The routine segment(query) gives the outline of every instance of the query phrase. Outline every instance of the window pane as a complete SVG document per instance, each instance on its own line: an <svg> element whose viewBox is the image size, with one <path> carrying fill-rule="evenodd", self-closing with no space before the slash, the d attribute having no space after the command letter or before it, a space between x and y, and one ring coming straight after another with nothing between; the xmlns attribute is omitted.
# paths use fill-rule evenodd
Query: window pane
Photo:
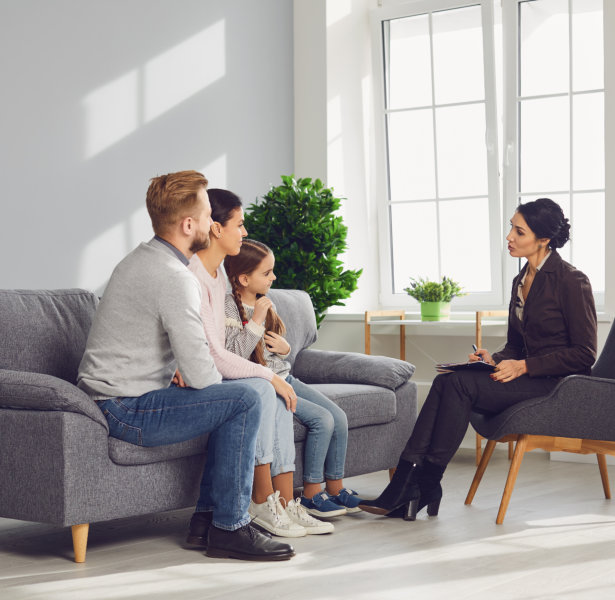
<svg viewBox="0 0 615 600"><path fill-rule="evenodd" d="M572 7L572 44L573 76L573 91L592 89L599 89L604 87L604 60L602 0L573 0Z"/></svg>
<svg viewBox="0 0 615 600"><path fill-rule="evenodd" d="M390 187L391 200L395 201L411 199L435 198L435 181L433 127L433 116L432 109L426 109L390 114L388 118Z"/></svg>
<svg viewBox="0 0 615 600"><path fill-rule="evenodd" d="M442 251L441 265L443 277L445 275L461 283L466 292L484 292L491 291L491 262L489 236L489 207L487 198L477 198L465 200L445 201L440 202L440 235Z"/></svg>
<svg viewBox="0 0 615 600"><path fill-rule="evenodd" d="M432 101L431 63L428 15L423 15L390 21L389 88L388 108L408 108L431 105Z"/></svg>
<svg viewBox="0 0 615 600"><path fill-rule="evenodd" d="M486 125L484 103L473 105L466 105L436 109L436 119L439 197L477 196L487 194L487 160L485 138Z"/></svg>
<svg viewBox="0 0 615 600"><path fill-rule="evenodd" d="M548 190L568 190L570 185L570 129L569 102L568 97L521 101L520 151L521 192L542 192Z"/></svg>
<svg viewBox="0 0 615 600"><path fill-rule="evenodd" d="M604 132L604 93L577 95L573 97L573 187L576 190L604 188L605 183Z"/></svg>
<svg viewBox="0 0 615 600"><path fill-rule="evenodd" d="M435 100L437 104L449 103L485 99L484 87L482 34L480 6L433 13L433 38Z"/></svg>
<svg viewBox="0 0 615 600"><path fill-rule="evenodd" d="M404 288L408 286L410 277L427 277L435 280L439 277L438 268L438 257L436 211L436 202L421 202L391 206L391 220L392 242L394 273L394 293L404 293Z"/></svg>
<svg viewBox="0 0 615 600"><path fill-rule="evenodd" d="M520 3L520 39L521 95L526 96L567 92L569 88L569 29L568 0L542 0Z"/></svg>
<svg viewBox="0 0 615 600"><path fill-rule="evenodd" d="M571 221L572 259L574 266L582 271L589 277L594 292L605 292L605 223L604 219L605 207L604 193L595 193L591 194L573 194L573 217Z"/></svg>

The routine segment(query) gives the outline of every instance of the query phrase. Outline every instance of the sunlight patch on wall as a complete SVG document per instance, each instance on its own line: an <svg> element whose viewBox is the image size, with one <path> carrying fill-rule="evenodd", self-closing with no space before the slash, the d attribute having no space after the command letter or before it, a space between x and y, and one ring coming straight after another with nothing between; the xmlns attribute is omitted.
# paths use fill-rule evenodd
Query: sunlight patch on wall
<svg viewBox="0 0 615 600"><path fill-rule="evenodd" d="M226 189L228 184L227 182L228 178L227 169L227 155L223 154L207 165L200 171L209 181L208 188L222 188Z"/></svg>
<svg viewBox="0 0 615 600"><path fill-rule="evenodd" d="M108 83L89 93L82 101L85 114L85 158L90 159L136 131L138 127L159 117L222 77L226 75L225 46L225 20L220 20L145 64Z"/></svg>
<svg viewBox="0 0 615 600"><path fill-rule="evenodd" d="M326 2L326 19L327 27L329 27L352 13L352 0L337 0L334 2Z"/></svg>
<svg viewBox="0 0 615 600"><path fill-rule="evenodd" d="M79 266L78 277L78 287L97 292L106 284L115 266L127 253L126 227L124 223L118 223L105 231L87 244L82 253Z"/></svg>
<svg viewBox="0 0 615 600"><path fill-rule="evenodd" d="M225 59L225 24L222 19L201 32L155 58L146 64L144 88L145 96L145 122L148 122L164 113L225 75L226 70Z"/></svg>
<svg viewBox="0 0 615 600"><path fill-rule="evenodd" d="M86 146L85 150L86 158L91 158L136 130L139 124L138 105L138 74L136 69L128 73L88 94L83 101L85 111L86 133Z"/></svg>
<svg viewBox="0 0 615 600"><path fill-rule="evenodd" d="M135 211L124 221L114 225L89 242L85 248L81 256L78 273L78 287L101 293L106 285L115 266L130 252L142 242L147 241L153 237L151 222L145 205Z"/></svg>

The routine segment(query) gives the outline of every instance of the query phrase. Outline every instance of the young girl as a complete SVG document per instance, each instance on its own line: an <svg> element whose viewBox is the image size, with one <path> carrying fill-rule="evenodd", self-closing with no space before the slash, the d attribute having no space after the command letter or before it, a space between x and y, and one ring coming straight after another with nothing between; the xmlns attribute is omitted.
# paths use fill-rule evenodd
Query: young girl
<svg viewBox="0 0 615 600"><path fill-rule="evenodd" d="M233 293L227 295L225 303L226 325L226 347L233 352L258 364L269 367L275 374L283 378L290 384L297 394L297 402L295 416L308 430L305 447L304 474L304 490L300 502L307 512L318 517L330 517L359 511L358 504L362 501L355 492L344 487L342 482L348 433L346 414L333 402L321 393L290 375L290 364L285 360L292 350L284 337L285 327L270 299L266 295L275 279L274 268L275 259L271 250L264 244L253 240L245 239L238 254L225 257L224 265ZM326 480L326 491L321 490L322 481ZM290 503L290 510L296 506Z"/></svg>

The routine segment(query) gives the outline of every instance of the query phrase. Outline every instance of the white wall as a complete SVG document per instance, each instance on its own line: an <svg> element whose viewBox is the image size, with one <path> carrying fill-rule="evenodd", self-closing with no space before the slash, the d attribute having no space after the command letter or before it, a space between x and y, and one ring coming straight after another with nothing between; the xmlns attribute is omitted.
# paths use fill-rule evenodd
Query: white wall
<svg viewBox="0 0 615 600"><path fill-rule="evenodd" d="M2 218L0 288L53 288L79 286L100 291L115 264L139 242L152 236L143 202L150 177L181 169L203 170L212 187L230 187L250 203L293 169L293 6L286 0L156 0L3 0L0 4L0 72L2 91L0 109L0 158Z"/></svg>

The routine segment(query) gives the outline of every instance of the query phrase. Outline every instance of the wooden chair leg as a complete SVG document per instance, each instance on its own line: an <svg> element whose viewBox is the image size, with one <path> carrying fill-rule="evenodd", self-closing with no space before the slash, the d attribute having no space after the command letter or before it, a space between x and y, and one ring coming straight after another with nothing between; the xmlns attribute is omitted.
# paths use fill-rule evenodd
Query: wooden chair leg
<svg viewBox="0 0 615 600"><path fill-rule="evenodd" d="M392 479L394 474L396 470L396 468L390 468L389 471L389 477L390 481Z"/></svg>
<svg viewBox="0 0 615 600"><path fill-rule="evenodd" d="M611 499L610 487L607 467L606 458L605 454L596 454L599 467L603 488L606 499Z"/></svg>
<svg viewBox="0 0 615 600"><path fill-rule="evenodd" d="M465 505L470 505L481 481L486 468L498 441L492 440L488 440L476 471L465 501Z"/></svg>
<svg viewBox="0 0 615 600"><path fill-rule="evenodd" d="M482 453L482 441L483 437L480 434L476 433L476 465L478 466L480 462Z"/></svg>
<svg viewBox="0 0 615 600"><path fill-rule="evenodd" d="M502 524L504 519L513 490L521 463L523 459L528 440L528 435L520 435L517 441L514 454L511 463L507 480L496 520L496 524Z"/></svg>
<svg viewBox="0 0 615 600"><path fill-rule="evenodd" d="M74 559L76 563L83 563L85 560L89 528L89 524L80 524L71 526L72 533L74 553L75 558Z"/></svg>
<svg viewBox="0 0 615 600"><path fill-rule="evenodd" d="M514 442L510 441L508 443L508 459L511 460L512 460L514 452Z"/></svg>

